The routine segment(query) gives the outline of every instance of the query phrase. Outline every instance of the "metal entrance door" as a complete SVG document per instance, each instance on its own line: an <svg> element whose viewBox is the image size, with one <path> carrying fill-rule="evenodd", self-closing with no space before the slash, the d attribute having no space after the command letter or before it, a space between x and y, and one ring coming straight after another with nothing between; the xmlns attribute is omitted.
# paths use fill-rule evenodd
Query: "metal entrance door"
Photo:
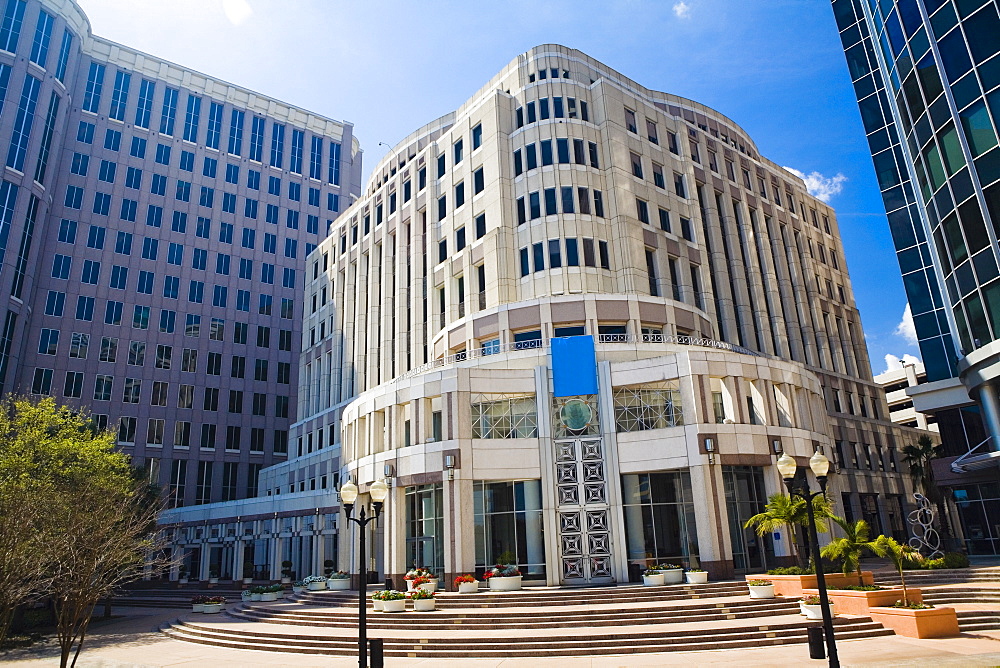
<svg viewBox="0 0 1000 668"><path fill-rule="evenodd" d="M601 438L595 437L555 440L555 457L560 543L561 579L567 583L602 583L612 581L612 558L606 473Z"/></svg>

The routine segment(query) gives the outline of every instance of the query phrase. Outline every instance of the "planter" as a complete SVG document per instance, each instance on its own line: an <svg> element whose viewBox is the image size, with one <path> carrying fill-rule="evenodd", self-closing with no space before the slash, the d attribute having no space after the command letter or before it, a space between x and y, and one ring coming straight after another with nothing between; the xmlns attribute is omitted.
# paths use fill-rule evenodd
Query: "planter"
<svg viewBox="0 0 1000 668"><path fill-rule="evenodd" d="M430 584L433 588L429 591L434 592L438 591L439 585L439 579L437 578L431 578L431 580Z"/></svg>
<svg viewBox="0 0 1000 668"><path fill-rule="evenodd" d="M263 594L254 593L252 594L251 595L250 600L255 602L263 600L262 599Z"/></svg>
<svg viewBox="0 0 1000 668"><path fill-rule="evenodd" d="M208 583L212 585L218 584L219 580L218 576L213 578L209 578Z"/></svg>
<svg viewBox="0 0 1000 668"><path fill-rule="evenodd" d="M291 577L282 577L281 580L281 584L290 584L292 580L291 581Z"/></svg>
<svg viewBox="0 0 1000 668"><path fill-rule="evenodd" d="M407 587L406 591L413 591L414 588L413 581L408 579L406 582Z"/></svg>
<svg viewBox="0 0 1000 668"><path fill-rule="evenodd" d="M688 584L706 584L708 581L708 575L707 571L702 571L692 572L690 571L685 573L686 580Z"/></svg>
<svg viewBox="0 0 1000 668"><path fill-rule="evenodd" d="M327 579L326 584L326 588L329 590L339 591L348 590L351 588L349 578L336 578L334 579Z"/></svg>
<svg viewBox="0 0 1000 668"><path fill-rule="evenodd" d="M414 611L423 612L435 610L435 599L431 598L432 599L419 599L413 601L413 607Z"/></svg>
<svg viewBox="0 0 1000 668"><path fill-rule="evenodd" d="M384 602L381 600L377 599L373 599L373 609L376 611L383 611L384 606Z"/></svg>
<svg viewBox="0 0 1000 668"><path fill-rule="evenodd" d="M203 612L209 614L220 613L224 607L223 604L205 604Z"/></svg>
<svg viewBox="0 0 1000 668"><path fill-rule="evenodd" d="M292 590L294 594L298 594L302 593L305 589L305 587L301 586L294 586L293 585Z"/></svg>
<svg viewBox="0 0 1000 668"><path fill-rule="evenodd" d="M818 587L816 575L758 575L746 575L745 580L766 580L771 581L775 588L775 595L788 598L798 598L802 597L804 589L814 589ZM845 576L839 573L825 574L826 587L848 586L857 584L857 578L856 574ZM863 571L863 585L873 585L872 571Z"/></svg>
<svg viewBox="0 0 1000 668"><path fill-rule="evenodd" d="M828 589L827 595L840 614L868 616L871 607L890 607L897 601L902 600L904 591L900 588L872 591L861 591ZM907 588L908 599L912 602L922 602L922 591L917 588ZM818 590L807 589L802 592L804 596L818 594Z"/></svg>
<svg viewBox="0 0 1000 668"><path fill-rule="evenodd" d="M192 612L197 613L203 613L205 608L205 604L201 603L197 604L192 604Z"/></svg>
<svg viewBox="0 0 1000 668"><path fill-rule="evenodd" d="M463 582L459 583L458 592L461 594L478 593L479 587L479 582L478 581L474 582Z"/></svg>
<svg viewBox="0 0 1000 668"><path fill-rule="evenodd" d="M773 584L771 585L753 585L749 586L750 598L757 599L770 599L775 597L775 589Z"/></svg>
<svg viewBox="0 0 1000 668"><path fill-rule="evenodd" d="M665 577L662 572L651 575L643 575L643 582L644 586L662 586L665 581Z"/></svg>
<svg viewBox="0 0 1000 668"><path fill-rule="evenodd" d="M679 584L684 582L684 571L680 568L675 569L670 569L659 571L664 577L664 584Z"/></svg>
<svg viewBox="0 0 1000 668"><path fill-rule="evenodd" d="M316 581L307 583L307 587L309 591L316 591L325 590L327 586L327 581Z"/></svg>
<svg viewBox="0 0 1000 668"><path fill-rule="evenodd" d="M955 609L950 607L939 607L927 609L916 610L904 608L880 607L874 607L868 612L873 621L893 630L898 635L917 638L932 638L956 636L960 633Z"/></svg>
<svg viewBox="0 0 1000 668"><path fill-rule="evenodd" d="M383 607L382 612L389 613L405 612L405 599L401 599L397 600L391 600L383 601Z"/></svg>
<svg viewBox="0 0 1000 668"><path fill-rule="evenodd" d="M268 592L260 594L262 602L272 602L277 600L277 592Z"/></svg>
<svg viewBox="0 0 1000 668"><path fill-rule="evenodd" d="M800 602L801 613L809 620L823 620L822 607L820 604L815 605L808 605ZM831 602L829 605L831 616L835 616L834 606Z"/></svg>
<svg viewBox="0 0 1000 668"><path fill-rule="evenodd" d="M432 593L436 591L436 584L433 582L430 583L427 583L419 585L418 584L418 588L429 593Z"/></svg>
<svg viewBox="0 0 1000 668"><path fill-rule="evenodd" d="M252 584L253 580L253 579L249 577L246 577L242 579L242 583L246 585Z"/></svg>
<svg viewBox="0 0 1000 668"><path fill-rule="evenodd" d="M516 591L521 589L522 576L514 576L512 577L493 577L489 578L489 585L491 590L496 591Z"/></svg>

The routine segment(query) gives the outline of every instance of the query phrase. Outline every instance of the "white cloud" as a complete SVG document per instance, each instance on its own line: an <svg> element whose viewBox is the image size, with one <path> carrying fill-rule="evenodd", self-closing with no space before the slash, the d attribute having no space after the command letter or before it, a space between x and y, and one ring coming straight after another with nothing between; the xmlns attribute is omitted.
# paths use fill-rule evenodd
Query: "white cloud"
<svg viewBox="0 0 1000 668"><path fill-rule="evenodd" d="M920 362L919 358L905 353L902 358L892 354L886 354L885 357L886 369L881 373L902 369L904 365L918 364Z"/></svg>
<svg viewBox="0 0 1000 668"><path fill-rule="evenodd" d="M900 336L910 345L917 345L918 341L912 316L910 305L907 303L901 320L894 331L895 335Z"/></svg>
<svg viewBox="0 0 1000 668"><path fill-rule="evenodd" d="M816 171L811 172L807 174L799 170L789 167L784 167L784 169L799 177L804 181L809 193L815 197L825 202L829 202L833 196L840 193L843 189L843 184L849 179L843 174L838 172L837 174L831 177L827 177Z"/></svg>
<svg viewBox="0 0 1000 668"><path fill-rule="evenodd" d="M672 8L674 13L678 18L682 19L686 19L690 18L690 14L691 10L690 5L682 1L674 4Z"/></svg>
<svg viewBox="0 0 1000 668"><path fill-rule="evenodd" d="M253 14L253 10L246 0L222 0L222 9L227 19L235 26L240 26Z"/></svg>

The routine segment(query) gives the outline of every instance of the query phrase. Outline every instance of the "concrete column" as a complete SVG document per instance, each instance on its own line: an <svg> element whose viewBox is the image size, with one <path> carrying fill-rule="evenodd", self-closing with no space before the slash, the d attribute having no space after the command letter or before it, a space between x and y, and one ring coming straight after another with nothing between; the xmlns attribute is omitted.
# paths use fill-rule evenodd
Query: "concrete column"
<svg viewBox="0 0 1000 668"><path fill-rule="evenodd" d="M989 444L991 450L1000 450L1000 396L995 386L988 381L977 388L977 397L982 413L983 421L988 433L992 437Z"/></svg>
<svg viewBox="0 0 1000 668"><path fill-rule="evenodd" d="M536 407L538 423L538 442L540 458L540 483L542 490L543 509L542 517L545 541L546 584L551 586L560 584L562 580L562 565L560 557L559 534L557 519L557 492L551 432L551 400L549 389L547 366L535 366Z"/></svg>
<svg viewBox="0 0 1000 668"><path fill-rule="evenodd" d="M242 540L238 540L234 543L233 556L232 578L235 582L243 579L243 558L245 546L245 542Z"/></svg>
<svg viewBox="0 0 1000 668"><path fill-rule="evenodd" d="M612 560L612 571L614 579L619 582L629 582L628 556L622 500L621 479L614 413L613 389L611 379L611 362L602 360L598 365L598 374L600 422L602 426L602 444L604 451L604 460L606 476L606 486Z"/></svg>
<svg viewBox="0 0 1000 668"><path fill-rule="evenodd" d="M201 543L199 574L199 580L207 580L209 577L209 568L210 560L211 544L204 540Z"/></svg>

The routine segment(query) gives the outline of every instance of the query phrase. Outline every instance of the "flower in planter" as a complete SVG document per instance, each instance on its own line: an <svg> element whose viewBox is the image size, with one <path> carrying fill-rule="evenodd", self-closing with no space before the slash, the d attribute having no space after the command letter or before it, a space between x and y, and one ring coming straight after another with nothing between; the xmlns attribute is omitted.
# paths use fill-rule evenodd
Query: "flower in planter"
<svg viewBox="0 0 1000 668"><path fill-rule="evenodd" d="M350 579L350 574L346 572L342 571L335 571L326 576L328 580L329 579Z"/></svg>
<svg viewBox="0 0 1000 668"><path fill-rule="evenodd" d="M689 568L688 570L687 568L687 572L696 573L701 572L705 572L704 569L693 568Z"/></svg>
<svg viewBox="0 0 1000 668"><path fill-rule="evenodd" d="M326 576L310 575L312 576L308 576L302 580L303 584L306 585L313 582L326 582Z"/></svg>
<svg viewBox="0 0 1000 668"><path fill-rule="evenodd" d="M644 571L643 574L645 576L652 576L659 575L661 571L657 568L653 567L654 568L649 568Z"/></svg>
<svg viewBox="0 0 1000 668"><path fill-rule="evenodd" d="M748 582L748 586L769 586L773 584L770 580L752 580Z"/></svg>
<svg viewBox="0 0 1000 668"><path fill-rule="evenodd" d="M431 592L418 588L411 592L410 595L411 600L420 600L435 599L435 592Z"/></svg>
<svg viewBox="0 0 1000 668"><path fill-rule="evenodd" d="M387 594L386 590L377 590L370 595L371 600L377 600L381 601L384 600L384 594Z"/></svg>
<svg viewBox="0 0 1000 668"><path fill-rule="evenodd" d="M431 583L431 578L423 576L419 576L412 580L413 587L416 588L422 585Z"/></svg>
<svg viewBox="0 0 1000 668"><path fill-rule="evenodd" d="M508 564L497 564L489 570L488 569L484 575L484 579L490 577L515 577L523 575L516 566Z"/></svg>
<svg viewBox="0 0 1000 668"><path fill-rule="evenodd" d="M404 577L405 580L413 580L419 577L432 578L432 573L428 570L422 567L409 570Z"/></svg>
<svg viewBox="0 0 1000 668"><path fill-rule="evenodd" d="M205 603L210 605L215 604L221 605L226 603L226 598L221 596L216 596L214 597L206 597Z"/></svg>
<svg viewBox="0 0 1000 668"><path fill-rule="evenodd" d="M382 591L382 599L380 599L384 601L405 600L405 593L395 590Z"/></svg>
<svg viewBox="0 0 1000 668"><path fill-rule="evenodd" d="M191 604L203 604L208 603L209 597L202 595L198 595L200 596L195 596L191 598Z"/></svg>
<svg viewBox="0 0 1000 668"><path fill-rule="evenodd" d="M454 580L454 585L457 589L461 583L473 583L478 581L472 575L468 574L457 576Z"/></svg>
<svg viewBox="0 0 1000 668"><path fill-rule="evenodd" d="M806 605L821 605L821 600L819 595L813 595L802 598L801 602Z"/></svg>
<svg viewBox="0 0 1000 668"><path fill-rule="evenodd" d="M251 599L252 593L250 590L245 590L241 592L241 599L245 601Z"/></svg>

